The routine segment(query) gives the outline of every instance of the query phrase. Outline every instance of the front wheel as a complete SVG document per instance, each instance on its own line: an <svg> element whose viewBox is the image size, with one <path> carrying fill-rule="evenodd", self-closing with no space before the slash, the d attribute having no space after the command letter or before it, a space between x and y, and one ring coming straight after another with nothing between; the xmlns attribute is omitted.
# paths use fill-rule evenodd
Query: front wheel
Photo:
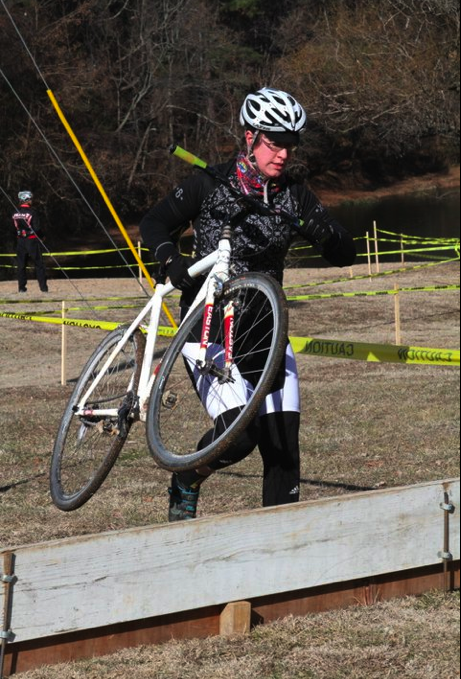
<svg viewBox="0 0 461 679"><path fill-rule="evenodd" d="M110 333L97 348L85 366L69 401L61 421L52 456L50 474L50 486L52 501L62 511L72 511L86 503L99 488L112 468L126 440L136 414L136 398L145 346L144 336L138 328L129 338L127 343L110 364L100 379L100 374L116 346L125 337L126 329L122 327ZM87 413L79 415L74 411L96 379L100 380L85 407ZM92 411L105 408L118 412L116 416L92 415Z"/></svg>
<svg viewBox="0 0 461 679"><path fill-rule="evenodd" d="M265 274L246 274L225 284L223 291L216 299L213 316L209 323L210 333L205 364L197 363L205 305L199 305L183 323L163 358L154 383L147 416L147 438L150 451L158 465L170 471L184 471L208 464L222 455L231 443L241 434L254 418L272 387L286 349L288 326L288 314L285 296L281 287L275 280ZM226 366L226 315L230 304L234 310L233 359L231 367Z"/></svg>

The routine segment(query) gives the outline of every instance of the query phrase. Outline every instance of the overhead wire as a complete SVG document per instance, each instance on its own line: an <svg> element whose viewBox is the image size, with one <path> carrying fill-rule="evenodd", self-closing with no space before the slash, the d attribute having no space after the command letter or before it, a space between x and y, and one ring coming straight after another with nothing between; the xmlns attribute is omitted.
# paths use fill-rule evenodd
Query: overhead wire
<svg viewBox="0 0 461 679"><path fill-rule="evenodd" d="M35 236L54 262L55 262L58 268L76 292L76 293L82 301L87 307L91 314L96 318L96 314L86 298L84 296L78 288L76 284L72 281L66 272L61 266L54 256L49 250L42 238L34 231ZM18 209L16 205L9 195L6 192L0 184L0 190L6 198L10 203L14 209Z"/></svg>
<svg viewBox="0 0 461 679"><path fill-rule="evenodd" d="M146 297L149 297L149 294L140 281L136 273L125 257L100 219L73 178L34 118L9 80L0 67L0 73L11 90L45 142L48 148L60 165L94 217L113 246L117 251L122 260ZM46 80L38 64L26 42L14 19L5 4L4 0L0 0L3 7L24 48L28 54L48 92L50 90ZM54 260L58 267L69 281L69 278L61 268L56 260ZM48 254L51 254L44 244L43 244Z"/></svg>
<svg viewBox="0 0 461 679"><path fill-rule="evenodd" d="M43 139L49 150L62 168L97 221L127 267L144 293L147 298L149 295L138 279L132 268L106 228L96 213L64 164L32 115L29 111L14 87L0 67L0 74L8 85ZM64 270L43 241L40 241L46 251L56 264L58 268L76 291L84 299L83 295L78 290L77 286L73 283L68 275ZM9 196L8 196L2 188L2 193L7 196L8 200L15 205Z"/></svg>

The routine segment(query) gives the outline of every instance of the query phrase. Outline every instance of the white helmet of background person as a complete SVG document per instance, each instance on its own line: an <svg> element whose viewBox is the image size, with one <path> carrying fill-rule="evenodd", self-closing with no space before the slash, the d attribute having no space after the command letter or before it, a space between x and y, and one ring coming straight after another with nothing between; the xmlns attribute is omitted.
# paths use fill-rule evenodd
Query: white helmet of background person
<svg viewBox="0 0 461 679"><path fill-rule="evenodd" d="M33 195L31 191L20 191L18 194L18 198L20 202L26 204L31 202L33 198Z"/></svg>
<svg viewBox="0 0 461 679"><path fill-rule="evenodd" d="M307 119L306 112L299 102L291 95L281 90L269 88L265 88L247 96L241 109L240 122L242 126L266 133L290 133L298 135L305 130Z"/></svg>

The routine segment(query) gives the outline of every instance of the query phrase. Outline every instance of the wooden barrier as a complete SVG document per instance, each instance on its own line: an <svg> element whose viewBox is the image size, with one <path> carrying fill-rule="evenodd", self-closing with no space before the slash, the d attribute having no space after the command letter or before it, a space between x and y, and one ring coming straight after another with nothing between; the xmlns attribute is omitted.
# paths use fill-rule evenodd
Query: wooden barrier
<svg viewBox="0 0 461 679"><path fill-rule="evenodd" d="M126 646L164 641L172 637L198 637L247 629L250 607L253 621L266 621L286 615L378 600L438 587L459 586L459 521L450 515L459 512L459 479L362 493L175 524L145 527L20 547L0 552L0 565L6 557L13 564L14 584L10 589L11 601L5 602L5 587L0 598L0 609L9 605L11 632L6 650L5 676L38 666L103 653ZM234 601L242 605L225 608Z"/></svg>

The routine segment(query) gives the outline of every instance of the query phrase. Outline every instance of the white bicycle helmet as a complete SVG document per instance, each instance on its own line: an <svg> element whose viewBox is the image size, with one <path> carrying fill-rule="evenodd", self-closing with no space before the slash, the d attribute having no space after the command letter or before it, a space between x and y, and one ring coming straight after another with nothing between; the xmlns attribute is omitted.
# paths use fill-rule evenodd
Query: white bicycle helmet
<svg viewBox="0 0 461 679"><path fill-rule="evenodd" d="M249 94L243 104L240 115L240 122L242 126L249 127L259 131L271 133L300 133L305 129L307 118L305 110L294 97L283 91L270 88L264 88L253 94Z"/></svg>
<svg viewBox="0 0 461 679"><path fill-rule="evenodd" d="M28 191L20 191L18 194L18 198L21 203L28 203L32 201L33 197L33 196L32 192Z"/></svg>

